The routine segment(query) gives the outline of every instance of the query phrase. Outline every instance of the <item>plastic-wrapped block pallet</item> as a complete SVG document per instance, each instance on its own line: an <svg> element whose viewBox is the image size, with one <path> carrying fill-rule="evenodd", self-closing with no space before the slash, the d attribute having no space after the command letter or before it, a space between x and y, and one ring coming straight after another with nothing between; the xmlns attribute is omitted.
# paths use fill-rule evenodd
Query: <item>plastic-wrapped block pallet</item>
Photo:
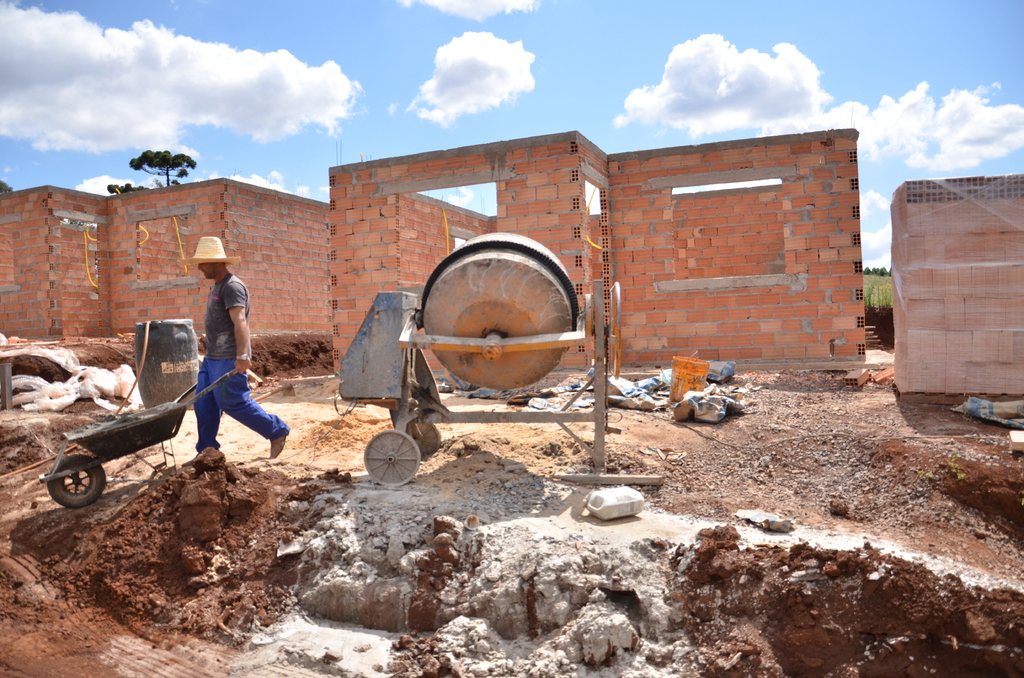
<svg viewBox="0 0 1024 678"><path fill-rule="evenodd" d="M975 177L904 182L895 192L892 201L892 255L896 385L901 393L1020 395L1024 390L1024 174L995 177Z"/></svg>

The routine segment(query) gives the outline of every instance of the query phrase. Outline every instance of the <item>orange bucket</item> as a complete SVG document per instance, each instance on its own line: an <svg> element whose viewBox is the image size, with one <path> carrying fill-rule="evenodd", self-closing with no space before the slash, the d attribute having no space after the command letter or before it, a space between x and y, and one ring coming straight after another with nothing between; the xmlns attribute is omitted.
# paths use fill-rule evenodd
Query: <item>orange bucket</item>
<svg viewBox="0 0 1024 678"><path fill-rule="evenodd" d="M676 402L681 401L686 391L702 391L706 385L706 379L709 369L709 362L693 358L679 357L674 357L672 361L672 376L670 390L670 400Z"/></svg>

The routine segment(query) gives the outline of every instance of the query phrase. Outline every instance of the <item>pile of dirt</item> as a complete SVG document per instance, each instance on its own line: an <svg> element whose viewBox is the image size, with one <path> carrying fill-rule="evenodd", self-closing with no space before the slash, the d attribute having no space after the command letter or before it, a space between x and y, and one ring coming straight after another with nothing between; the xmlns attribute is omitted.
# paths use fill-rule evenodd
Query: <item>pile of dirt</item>
<svg viewBox="0 0 1024 678"><path fill-rule="evenodd" d="M103 609L128 628L145 637L177 632L203 638L226 640L240 628L249 633L254 624L269 626L288 606L296 575L296 559L277 554L280 546L302 530L307 499L324 491L324 484L336 484L330 480L311 480L298 484L278 471L240 468L226 463L223 453L211 448L195 458L192 467L136 498L112 519L83 532L71 522L46 520L46 516L23 522L11 537L43 563L42 573L62 591L65 597Z"/></svg>

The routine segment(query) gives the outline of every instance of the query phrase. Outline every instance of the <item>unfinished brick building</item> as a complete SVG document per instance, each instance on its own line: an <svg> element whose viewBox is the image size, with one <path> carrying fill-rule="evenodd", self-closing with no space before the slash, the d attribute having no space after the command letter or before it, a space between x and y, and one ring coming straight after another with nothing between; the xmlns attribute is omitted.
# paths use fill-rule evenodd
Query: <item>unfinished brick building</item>
<svg viewBox="0 0 1024 678"><path fill-rule="evenodd" d="M192 255L200 236L221 236L230 254L241 256L243 262L234 268L249 285L260 304L253 316L254 332L329 332L329 296L326 277L326 204L230 180L219 179L107 197L48 186L0 194L0 333L28 338L81 336L98 337L135 332L136 321L191 318L200 332L208 289L195 269L185 269L181 260Z"/></svg>
<svg viewBox="0 0 1024 678"><path fill-rule="evenodd" d="M337 364L379 291L421 286L457 239L490 232L515 232L539 241L559 256L579 294L591 293L595 276L622 285L623 363L665 363L678 354L755 363L863 362L865 340L855 130L837 130L607 155L577 131L340 166L329 169L331 205L224 179L105 197L47 186L0 195L0 332L26 337L101 336L132 332L136 321L203 317L207 287L181 265L202 235L219 236L242 263L237 269L260 303L252 325L258 333L333 331ZM420 195L419 191L491 183L496 184L497 216L489 217ZM599 190L600 214L589 214L585 188L588 183ZM588 346L565 357L565 366L583 366ZM775 180L774 185L721 188L724 183Z"/></svg>
<svg viewBox="0 0 1024 678"><path fill-rule="evenodd" d="M449 248L446 233L466 237L486 232L515 232L539 241L561 258L579 294L590 293L595 276L622 285L623 362L663 363L678 355L756 362L864 361L865 345L856 130L837 130L607 155L577 131L340 166L330 169L330 267L336 358L344 353L378 291L421 286ZM497 184L497 215L491 218L416 196L416 192L491 183ZM586 207L586 182L600 190L600 215L590 215ZM720 184L775 179L774 185L721 189ZM565 358L565 365L582 366L587 348ZM672 189L706 187L701 192L677 194Z"/></svg>

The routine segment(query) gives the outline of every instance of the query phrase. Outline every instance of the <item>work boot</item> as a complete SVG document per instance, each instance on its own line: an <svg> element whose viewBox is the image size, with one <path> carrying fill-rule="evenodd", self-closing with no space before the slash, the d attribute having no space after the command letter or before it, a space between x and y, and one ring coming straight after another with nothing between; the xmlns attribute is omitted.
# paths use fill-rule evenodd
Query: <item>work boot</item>
<svg viewBox="0 0 1024 678"><path fill-rule="evenodd" d="M286 435L271 441L270 454L270 459L275 459L279 456L285 445L287 435Z"/></svg>

